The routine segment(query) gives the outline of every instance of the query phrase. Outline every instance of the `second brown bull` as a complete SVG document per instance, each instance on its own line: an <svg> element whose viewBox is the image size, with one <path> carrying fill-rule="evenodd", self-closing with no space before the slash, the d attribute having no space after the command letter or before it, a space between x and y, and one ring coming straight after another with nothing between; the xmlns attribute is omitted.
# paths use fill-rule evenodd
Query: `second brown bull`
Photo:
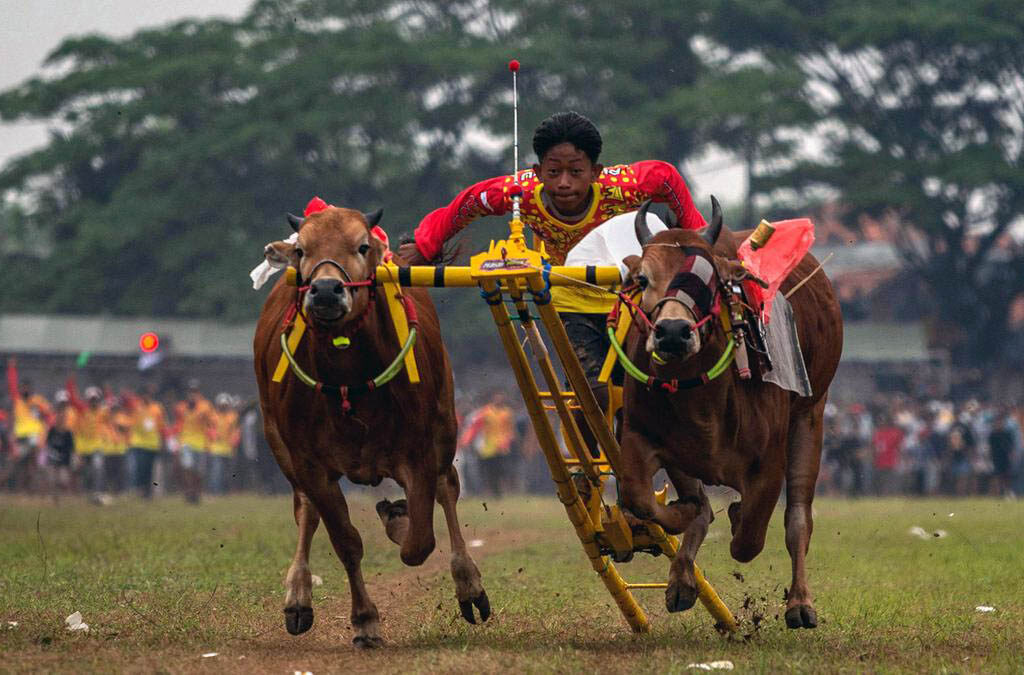
<svg viewBox="0 0 1024 675"><path fill-rule="evenodd" d="M717 201L713 201L713 219L703 232L669 229L652 236L646 224L646 204L637 214L635 227L644 255L626 258L631 278L643 288L641 306L653 324L646 333L635 323L625 352L637 367L667 382L694 384L693 388L649 386L627 377L621 441L624 467L619 475L622 504L637 517L652 519L672 534L684 534L684 540L671 566L665 604L670 612L689 609L697 597L693 562L714 515L702 484L730 486L742 496L727 509L732 528L731 555L740 562L750 561L763 549L767 526L786 482L785 540L792 562L792 581L787 597L786 624L792 628L815 628L818 619L806 578L805 560L812 531L812 504L823 442L823 415L828 388L837 368L842 348L842 321L837 300L825 274L815 274L791 297L792 309L813 395L805 398L755 376L742 380L732 366L713 379L706 377L727 350L728 336L714 311L724 282L743 271L736 262L738 247L746 233L732 233L722 227L722 215ZM667 506L656 503L651 490L652 476L664 467L680 498ZM815 270L816 260L808 253L781 287L784 293Z"/></svg>

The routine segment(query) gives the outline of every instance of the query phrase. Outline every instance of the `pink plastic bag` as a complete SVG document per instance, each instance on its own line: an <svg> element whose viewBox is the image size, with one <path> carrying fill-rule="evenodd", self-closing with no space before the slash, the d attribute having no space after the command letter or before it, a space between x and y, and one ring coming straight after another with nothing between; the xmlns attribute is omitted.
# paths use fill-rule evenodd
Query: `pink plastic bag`
<svg viewBox="0 0 1024 675"><path fill-rule="evenodd" d="M775 296L784 281L808 252L814 241L814 226L810 219L800 218L771 223L776 230L764 246L756 250L751 247L749 236L739 247L738 256L748 270L755 276L768 283L768 288L764 289L754 284L748 284L747 288L756 289L755 297L759 294L763 304L762 317L765 323L769 323L772 304Z"/></svg>

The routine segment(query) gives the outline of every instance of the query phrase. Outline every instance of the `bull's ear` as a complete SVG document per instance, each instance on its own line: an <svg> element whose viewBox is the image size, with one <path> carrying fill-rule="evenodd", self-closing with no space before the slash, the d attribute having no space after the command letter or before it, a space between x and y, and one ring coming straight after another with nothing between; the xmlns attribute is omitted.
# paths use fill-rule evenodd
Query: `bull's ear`
<svg viewBox="0 0 1024 675"><path fill-rule="evenodd" d="M376 252L376 259L378 263L383 260L384 256L388 249L388 244L375 236L371 232L368 242L373 250Z"/></svg>
<svg viewBox="0 0 1024 675"><path fill-rule="evenodd" d="M383 211L382 209L378 209L375 211L367 213L362 213L369 227L373 227L379 224L382 217Z"/></svg>
<svg viewBox="0 0 1024 675"><path fill-rule="evenodd" d="M295 244L284 241L275 241L266 245L264 251L264 255L267 262L274 268L285 268L295 260Z"/></svg>
<svg viewBox="0 0 1024 675"><path fill-rule="evenodd" d="M755 276L738 260L729 259L722 256L715 255L714 260L717 276L722 280L728 282L751 280L764 288L768 287L767 283Z"/></svg>
<svg viewBox="0 0 1024 675"><path fill-rule="evenodd" d="M289 224L295 232L298 232L300 228L304 221L304 219L291 213L287 213L286 216Z"/></svg>
<svg viewBox="0 0 1024 675"><path fill-rule="evenodd" d="M627 285L633 282L640 267L642 259L639 255L629 255L624 258L622 262L626 265L627 269L626 277L623 281L623 285Z"/></svg>

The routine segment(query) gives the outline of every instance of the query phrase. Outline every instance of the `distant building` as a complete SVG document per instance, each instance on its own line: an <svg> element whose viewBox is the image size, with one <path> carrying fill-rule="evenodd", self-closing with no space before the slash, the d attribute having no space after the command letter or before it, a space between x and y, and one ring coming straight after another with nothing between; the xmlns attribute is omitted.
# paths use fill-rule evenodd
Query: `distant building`
<svg viewBox="0 0 1024 675"><path fill-rule="evenodd" d="M76 372L80 385L107 383L116 390L121 387L135 387L144 382L154 381L163 389L182 389L189 378L197 377L207 394L225 391L247 398L256 395L252 350L255 324L231 325L212 321L84 316L0 314L0 359L17 355L21 376L32 380L37 391L49 396L63 386L68 375ZM155 333L158 344L153 352L144 352L139 340L145 333Z"/></svg>

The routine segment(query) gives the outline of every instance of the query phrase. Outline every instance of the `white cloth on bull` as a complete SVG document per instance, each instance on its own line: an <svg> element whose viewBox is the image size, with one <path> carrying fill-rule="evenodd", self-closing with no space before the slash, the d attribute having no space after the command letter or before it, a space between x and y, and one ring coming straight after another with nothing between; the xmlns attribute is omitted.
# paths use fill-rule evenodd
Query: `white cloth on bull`
<svg viewBox="0 0 1024 675"><path fill-rule="evenodd" d="M253 282L253 288L258 290L275 274L284 267L276 267L272 265L265 259L251 271L249 275ZM298 233L294 233L284 240L287 243L293 244L297 242L298 237Z"/></svg>
<svg viewBox="0 0 1024 675"><path fill-rule="evenodd" d="M568 266L617 266L622 277L626 277L627 269L622 260L629 255L642 255L642 249L636 237L634 225L635 213L631 212L612 217L586 235L569 251L564 264ZM656 214L648 213L647 224L652 234L668 228Z"/></svg>
<svg viewBox="0 0 1024 675"><path fill-rule="evenodd" d="M784 389L806 397L813 394L799 342L796 324L791 305L781 291L774 298L772 321L764 326L765 340L772 368L761 377L764 381L774 383Z"/></svg>

